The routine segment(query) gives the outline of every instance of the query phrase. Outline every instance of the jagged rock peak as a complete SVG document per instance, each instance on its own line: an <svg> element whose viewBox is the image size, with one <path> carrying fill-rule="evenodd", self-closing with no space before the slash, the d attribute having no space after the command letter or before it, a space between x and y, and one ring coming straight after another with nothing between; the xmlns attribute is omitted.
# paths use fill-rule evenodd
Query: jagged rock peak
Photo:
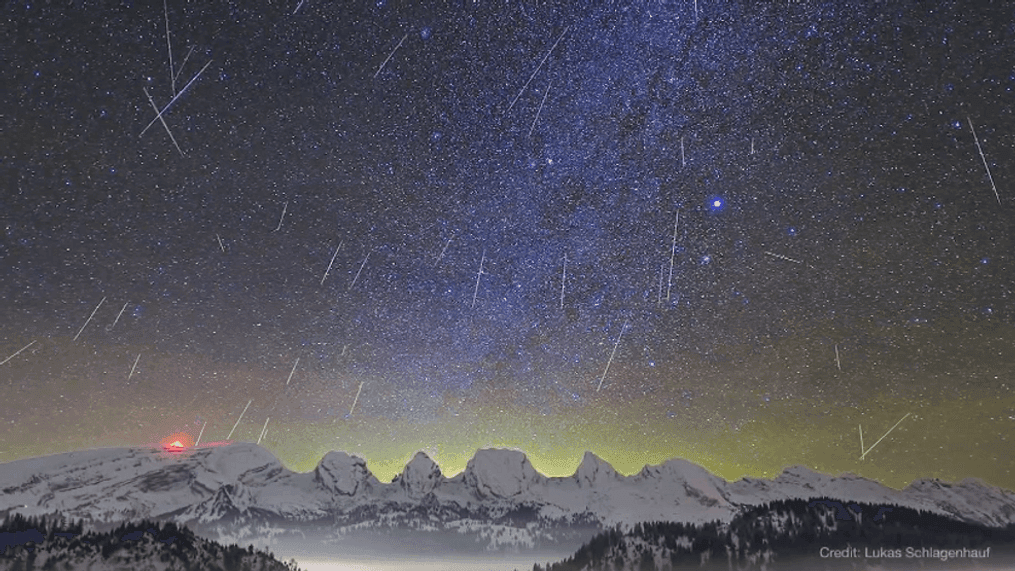
<svg viewBox="0 0 1015 571"><path fill-rule="evenodd" d="M202 522L213 521L228 517L239 517L246 514L248 509L255 502L249 490L243 485L239 483L224 484L211 496L188 510L190 516Z"/></svg>
<svg viewBox="0 0 1015 571"><path fill-rule="evenodd" d="M586 451L581 462L573 476L580 486L584 487L600 484L618 479L619 475L609 463L589 451Z"/></svg>
<svg viewBox="0 0 1015 571"><path fill-rule="evenodd" d="M314 471L314 480L329 490L347 496L351 496L357 493L372 477L364 459L360 457L337 451L329 451L321 460Z"/></svg>
<svg viewBox="0 0 1015 571"><path fill-rule="evenodd" d="M519 495L533 485L541 483L546 479L536 471L523 452L509 449L480 449L469 462L463 474L465 483L474 489L479 497L507 498Z"/></svg>
<svg viewBox="0 0 1015 571"><path fill-rule="evenodd" d="M639 471L638 476L643 478L664 477L668 474L685 475L703 475L701 474L711 475L711 473L701 466L688 460L680 458L673 458L656 465L646 465Z"/></svg>
<svg viewBox="0 0 1015 571"><path fill-rule="evenodd" d="M943 491L950 490L958 486L957 485L937 478L921 478L910 483L905 489L909 490L936 491Z"/></svg>
<svg viewBox="0 0 1015 571"><path fill-rule="evenodd" d="M253 502L253 499L249 489L240 483L233 484L225 484L221 486L210 500L214 504L225 507L231 507L241 511L248 509Z"/></svg>
<svg viewBox="0 0 1015 571"><path fill-rule="evenodd" d="M421 497L432 491L444 478L438 465L423 451L419 451L405 467L402 473L393 479L412 497Z"/></svg>

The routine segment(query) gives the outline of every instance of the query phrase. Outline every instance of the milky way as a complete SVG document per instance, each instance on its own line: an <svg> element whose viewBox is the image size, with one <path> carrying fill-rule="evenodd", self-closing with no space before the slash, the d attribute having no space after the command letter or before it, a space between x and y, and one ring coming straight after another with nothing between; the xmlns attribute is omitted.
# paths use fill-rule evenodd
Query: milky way
<svg viewBox="0 0 1015 571"><path fill-rule="evenodd" d="M828 3L614 2L593 9L553 2L306 2L123 2L119 7L9 3L2 9L2 190L0 385L4 393L1 461L83 447L146 445L178 432L222 441L245 410L232 438L258 441L295 469L308 469L330 448L361 454L384 480L422 448L453 474L481 446L519 447L547 474L570 473L589 449L627 473L674 456L688 458L729 479L772 474L793 463L835 473L851 471L900 487L917 477L978 478L1015 489L1009 450L1015 432L1012 180L1015 31L1012 8ZM871 450L871 445L905 414L910 415Z"/></svg>

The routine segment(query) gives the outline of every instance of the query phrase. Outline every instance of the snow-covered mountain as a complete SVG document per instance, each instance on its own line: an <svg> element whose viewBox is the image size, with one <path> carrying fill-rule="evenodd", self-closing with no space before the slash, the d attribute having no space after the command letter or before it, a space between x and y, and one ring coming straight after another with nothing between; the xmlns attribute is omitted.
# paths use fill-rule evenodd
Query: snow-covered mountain
<svg viewBox="0 0 1015 571"><path fill-rule="evenodd" d="M1015 523L1015 494L971 480L955 485L922 479L899 491L853 475L832 476L793 466L772 480L750 479L729 482L686 460L672 460L630 476L619 475L608 463L588 452L573 476L549 478L537 472L521 451L497 449L478 450L463 472L448 479L426 454L419 452L391 483L383 483L371 474L364 459L341 452L329 452L310 473L290 472L268 450L246 442L225 446L194 449L176 453L140 448L117 448L80 451L0 464L0 514L13 509L25 515L58 514L105 523L150 517L191 525L216 538L232 539L301 537L336 541L381 530L386 534L431 534L439 544L451 537L468 537L472 549L534 549L583 541L598 531L614 525L648 521L706 522L715 520L728 521L749 507L780 500L829 497L849 501L906 506L994 527Z"/></svg>

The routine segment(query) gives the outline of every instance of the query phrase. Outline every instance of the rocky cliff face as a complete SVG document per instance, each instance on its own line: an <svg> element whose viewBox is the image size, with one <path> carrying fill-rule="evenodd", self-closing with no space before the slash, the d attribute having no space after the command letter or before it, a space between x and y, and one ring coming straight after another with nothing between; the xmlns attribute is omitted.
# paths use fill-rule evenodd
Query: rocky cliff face
<svg viewBox="0 0 1015 571"><path fill-rule="evenodd" d="M364 459L341 452L331 451L326 454L314 470L314 480L326 490L345 496L352 496L378 482L369 471Z"/></svg>
<svg viewBox="0 0 1015 571"><path fill-rule="evenodd" d="M524 453L515 450L485 449L478 451L468 464L462 475L462 481L473 490L479 499L499 499L516 498L544 484L546 479L533 468Z"/></svg>
<svg viewBox="0 0 1015 571"><path fill-rule="evenodd" d="M402 473L395 478L392 483L397 484L404 493L410 498L419 499L432 492L443 479L443 475L436 463L423 452L418 452L406 466Z"/></svg>

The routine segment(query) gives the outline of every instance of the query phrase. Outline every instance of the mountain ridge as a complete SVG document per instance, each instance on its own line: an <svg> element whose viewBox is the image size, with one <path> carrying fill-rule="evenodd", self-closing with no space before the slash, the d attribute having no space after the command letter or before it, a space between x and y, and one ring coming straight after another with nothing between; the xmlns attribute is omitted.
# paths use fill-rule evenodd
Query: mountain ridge
<svg viewBox="0 0 1015 571"><path fill-rule="evenodd" d="M489 448L478 450L462 472L448 478L426 452L417 452L390 484L377 480L362 456L331 450L308 473L288 470L271 452L252 442L168 452L149 448L112 448L73 452L0 464L0 514L14 512L29 516L57 514L99 522L152 518L194 526L210 537L226 541L259 541L268 546L279 537L316 537L336 543L356 534L421 534L479 549L525 549L578 544L604 529L654 521L673 521L699 524L730 520L750 508L779 501L824 498L875 505L908 507L990 527L1001 527L1015 523L1015 493L968 479L957 485L925 478L900 491L850 473L834 476L793 465L772 479L743 478L730 482L689 461L676 458L626 476L589 451L571 476L546 476L538 472L520 450Z"/></svg>
<svg viewBox="0 0 1015 571"><path fill-rule="evenodd" d="M438 463L423 450L415 452L402 471L394 475L390 482L382 481L368 469L369 460L357 454L339 450L331 450L325 453L313 468L301 472L287 467L269 450L254 443L236 441L223 446L197 446L178 452L167 452L162 448L149 446L99 447L48 454L0 462L0 471L4 466L24 462L32 462L42 466L56 460L80 458L94 452L113 451L152 451L166 457L181 457L203 450L229 450L248 445L259 449L261 457L284 470L296 474L312 473L320 468L322 463L328 456L337 454L361 460L368 474L379 484L390 484L405 478L405 469L419 457L431 462L445 478L453 478L462 475L468 467L449 476L445 473ZM703 467L687 459L676 457L665 460L658 464L645 464L637 471L625 474L615 469L610 462L590 451L585 451L574 473L570 474L553 476L542 473L533 465L536 474L547 479L573 478L583 472L582 466L586 461L598 463L620 478L629 478L659 468L673 462L680 462L697 467L730 484L741 482L773 481L793 473L817 474L840 479L853 478L875 483L886 488L901 491L920 485L938 483L950 486L977 485L1011 493L1015 492L988 482L979 477L967 477L955 481L931 477L914 479L902 487L895 487L850 471L846 471L835 474L817 471L800 464L788 464L775 477L769 478L745 475L733 480L713 474ZM503 451L521 454L528 460L527 454L519 449L507 447L485 447L477 449L469 463L482 451ZM222 458L216 454L216 459Z"/></svg>

